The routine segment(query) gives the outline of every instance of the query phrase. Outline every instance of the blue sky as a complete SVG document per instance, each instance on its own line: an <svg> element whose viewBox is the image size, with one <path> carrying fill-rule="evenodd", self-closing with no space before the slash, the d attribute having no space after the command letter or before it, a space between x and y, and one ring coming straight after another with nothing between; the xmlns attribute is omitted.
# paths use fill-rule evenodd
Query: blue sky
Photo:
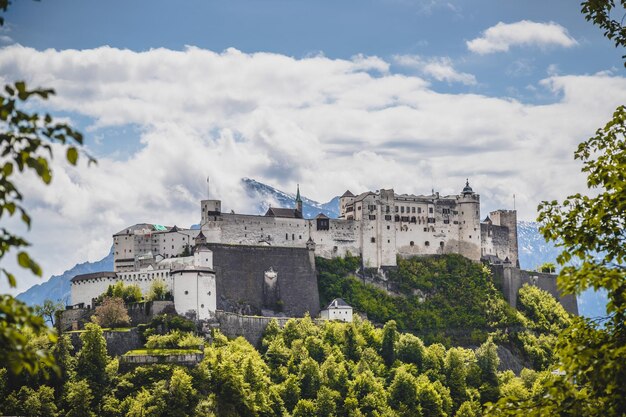
<svg viewBox="0 0 626 417"><path fill-rule="evenodd" d="M247 176L290 192L298 182L305 196L325 202L349 188L354 192L392 187L400 193L459 192L467 177L481 197L483 216L495 208L512 208L514 193L520 219L533 220L540 200L559 199L584 188L584 178L572 157L575 146L607 121L616 106L626 102L626 84L621 55L596 27L585 21L575 1L417 1L399 0L139 1L15 1L5 16L7 23L0 33L0 82L19 80L56 89L58 96L37 106L75 124L86 134L86 150L98 158L99 166L71 168L55 158L55 180L48 188L27 177L22 181L35 222L29 237L46 273L58 273L80 261L99 259L108 253L112 233L136 222L187 225L198 223L198 200L204 196L207 174L225 209L244 213L252 207L238 181Z"/></svg>

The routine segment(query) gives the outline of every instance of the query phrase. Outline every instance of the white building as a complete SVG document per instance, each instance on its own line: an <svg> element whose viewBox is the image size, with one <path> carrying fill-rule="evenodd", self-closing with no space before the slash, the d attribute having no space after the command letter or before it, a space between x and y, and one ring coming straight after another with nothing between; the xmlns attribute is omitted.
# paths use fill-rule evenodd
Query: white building
<svg viewBox="0 0 626 417"><path fill-rule="evenodd" d="M185 315L191 315L201 320L210 318L216 312L216 281L213 269L213 258L212 253L204 244L203 235L196 230L195 246L193 246L193 255L187 256L163 258L159 256L159 260L155 260L153 256L140 255L133 258L133 264L140 264L146 261L146 266L135 269L129 269L130 262L115 272L106 272L78 275L71 280L71 297L73 306L81 304L87 307L94 307L94 300L107 291L108 287L121 281L126 285L137 285L146 297L154 281L162 281L173 295L175 308L178 314Z"/></svg>
<svg viewBox="0 0 626 417"><path fill-rule="evenodd" d="M341 298L337 298L332 300L328 307L320 312L320 318L327 320L337 320L345 322L353 322L353 308L349 305Z"/></svg>

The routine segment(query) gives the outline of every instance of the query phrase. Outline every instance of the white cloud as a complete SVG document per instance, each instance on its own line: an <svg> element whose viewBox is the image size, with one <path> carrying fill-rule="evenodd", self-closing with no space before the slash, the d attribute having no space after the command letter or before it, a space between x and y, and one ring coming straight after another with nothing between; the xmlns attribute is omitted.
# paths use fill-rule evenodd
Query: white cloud
<svg viewBox="0 0 626 417"><path fill-rule="evenodd" d="M466 42L468 49L473 52L483 55L498 52L507 52L511 47L518 46L534 46L545 47L550 46L571 47L578 44L576 40L569 35L567 29L560 25L554 22L544 23L523 20L518 22L508 24L501 22L489 28L483 32L482 36Z"/></svg>
<svg viewBox="0 0 626 417"><path fill-rule="evenodd" d="M474 75L466 73L460 72L454 69L452 60L448 57L434 57L426 59L417 55L397 55L393 57L397 65L415 69L425 76L433 78L438 81L444 81L450 83L461 83L467 85L474 85L477 83Z"/></svg>
<svg viewBox="0 0 626 417"><path fill-rule="evenodd" d="M616 106L626 100L626 78L604 74L584 76L550 76L539 87L557 93L557 103L530 106L513 100L470 94L442 94L432 90L421 77L394 74L381 58L330 59L321 55L299 59L268 53L248 54L232 49L220 53L194 48L178 51L159 49L137 52L106 47L88 50L42 51L16 46L0 49L0 83L20 78L32 84L54 88L58 94L47 103L51 110L63 111L71 117L86 116L94 120L93 131L87 130L87 143L110 140L102 127L117 126L127 130L127 141L141 141L131 153L100 155L97 167L68 167L60 157L53 159L54 181L47 188L28 175L19 182L35 221L29 234L33 254L43 265L46 275L58 273L78 262L98 259L107 253L113 233L132 223L147 222L184 226L199 222L198 201L206 195L206 176L211 175L212 194L221 197L225 211L250 212L250 198L241 190L239 179L247 176L289 191L299 182L304 195L324 202L350 188L354 192L390 186L403 193L428 193L432 187L444 193L457 193L467 177L482 197L483 210L511 207L514 192L521 218L532 219L539 200L559 198L584 188L584 179L571 155L576 146L607 121ZM21 290L36 280L23 278Z"/></svg>

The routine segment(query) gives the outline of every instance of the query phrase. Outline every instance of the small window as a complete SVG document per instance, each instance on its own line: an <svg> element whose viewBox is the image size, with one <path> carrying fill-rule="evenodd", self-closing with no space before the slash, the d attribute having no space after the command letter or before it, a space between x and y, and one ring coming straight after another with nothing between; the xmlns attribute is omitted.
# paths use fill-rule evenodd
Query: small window
<svg viewBox="0 0 626 417"><path fill-rule="evenodd" d="M288 240L288 235L286 232L285 239Z"/></svg>
<svg viewBox="0 0 626 417"><path fill-rule="evenodd" d="M395 212L398 213L399 209L399 207L397 206L395 206Z"/></svg>
<svg viewBox="0 0 626 417"><path fill-rule="evenodd" d="M414 241L410 241L410 245L411 247L414 246Z"/></svg>
<svg viewBox="0 0 626 417"><path fill-rule="evenodd" d="M433 208L431 207L429 207L429 213L433 213Z"/></svg>
<svg viewBox="0 0 626 417"><path fill-rule="evenodd" d="M184 294L187 295L188 295L188 291L185 291Z"/></svg>
<svg viewBox="0 0 626 417"><path fill-rule="evenodd" d="M376 215L369 215L369 220L376 220Z"/></svg>
<svg viewBox="0 0 626 417"><path fill-rule="evenodd" d="M211 292L210 290L207 294L207 295L211 296Z"/></svg>
<svg viewBox="0 0 626 417"><path fill-rule="evenodd" d="M430 244L430 242L429 241L425 241L425 245L427 248Z"/></svg>
<svg viewBox="0 0 626 417"><path fill-rule="evenodd" d="M371 243L375 243L375 237L372 237L371 239Z"/></svg>
<svg viewBox="0 0 626 417"><path fill-rule="evenodd" d="M440 247L444 248L442 247L444 247L444 243L442 240L440 243Z"/></svg>
<svg viewBox="0 0 626 417"><path fill-rule="evenodd" d="M390 230L390 226L388 224L387 226L387 230Z"/></svg>
<svg viewBox="0 0 626 417"><path fill-rule="evenodd" d="M412 213L416 213L416 211L415 207L412 207Z"/></svg>
<svg viewBox="0 0 626 417"><path fill-rule="evenodd" d="M400 212L403 213L405 212L405 207L403 206L400 208Z"/></svg>
<svg viewBox="0 0 626 417"><path fill-rule="evenodd" d="M204 304L201 304L201 308L204 308Z"/></svg>

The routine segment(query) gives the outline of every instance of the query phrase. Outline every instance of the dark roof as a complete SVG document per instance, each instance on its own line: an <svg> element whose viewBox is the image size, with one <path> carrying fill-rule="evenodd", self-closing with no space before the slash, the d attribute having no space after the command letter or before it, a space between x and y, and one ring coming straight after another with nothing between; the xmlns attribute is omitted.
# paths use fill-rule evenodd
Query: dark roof
<svg viewBox="0 0 626 417"><path fill-rule="evenodd" d="M293 218L302 218L302 215L300 211L296 209L286 208L276 208L270 207L264 216L270 217Z"/></svg>
<svg viewBox="0 0 626 417"><path fill-rule="evenodd" d="M175 224L169 231L170 232L178 232L179 230Z"/></svg>
<svg viewBox="0 0 626 417"><path fill-rule="evenodd" d="M190 267L184 268L174 269L170 271L170 275L172 275L176 273L185 272L205 272L214 273L214 269L207 267L196 267L198 266L191 268Z"/></svg>
<svg viewBox="0 0 626 417"><path fill-rule="evenodd" d="M98 278L116 278L117 276L118 275L114 272L106 271L102 272L98 272L85 274L76 275L69 281L74 282L84 281L86 280Z"/></svg>
<svg viewBox="0 0 626 417"><path fill-rule="evenodd" d="M316 217L316 219L329 219L329 217L322 213L319 213Z"/></svg>
<svg viewBox="0 0 626 417"><path fill-rule="evenodd" d="M346 190L342 196L340 197L354 197L354 195L350 190Z"/></svg>
<svg viewBox="0 0 626 417"><path fill-rule="evenodd" d="M489 216L485 216L487 217L483 220L483 223L492 223L492 221Z"/></svg>
<svg viewBox="0 0 626 417"><path fill-rule="evenodd" d="M327 309L343 307L351 307L350 305L346 303L343 299L339 298L335 298L337 299L332 300L330 304L328 305Z"/></svg>
<svg viewBox="0 0 626 417"><path fill-rule="evenodd" d="M466 179L466 184L462 191L462 194L472 194L473 192L472 188L470 187L468 179Z"/></svg>

